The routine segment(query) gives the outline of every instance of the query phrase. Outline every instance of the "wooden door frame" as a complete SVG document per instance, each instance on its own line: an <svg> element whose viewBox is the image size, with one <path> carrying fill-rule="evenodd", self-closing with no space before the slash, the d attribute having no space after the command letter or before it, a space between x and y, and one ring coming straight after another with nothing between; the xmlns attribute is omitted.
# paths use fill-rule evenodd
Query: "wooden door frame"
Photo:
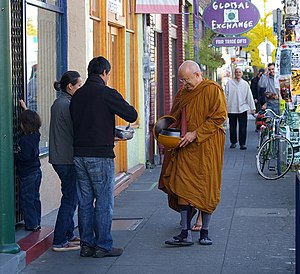
<svg viewBox="0 0 300 274"><path fill-rule="evenodd" d="M99 20L94 20L93 29L94 27L93 44L93 55L97 56L101 55L109 60L111 64L114 63L109 58L109 49L111 41L110 34L112 28L117 28L118 43L118 47L117 51L119 55L118 58L118 64L114 71L118 76L117 83L112 87L119 91L125 99L126 97L126 92L125 65L126 61L125 57L126 51L126 10L123 6L124 12L123 16L119 16L109 11L108 12L107 0L95 0L100 2L98 2L98 6L101 7L99 13ZM127 146L126 142L119 142L118 146L120 146L118 157L119 157L120 171L128 171L127 154ZM117 118L118 124L125 124L127 123L119 118ZM133 47L137 47L136 42L135 42ZM126 5L125 1L123 5ZM136 25L136 19L134 23ZM137 38L135 36L135 41Z"/></svg>
<svg viewBox="0 0 300 274"><path fill-rule="evenodd" d="M111 56L111 51L110 53L112 43L111 38L111 34L116 35L118 40L117 43L117 48L118 56L117 65L118 66L114 65L114 71L117 75L117 83L114 83L114 86L124 98L126 96L125 91L125 35L125 27L120 27L109 23L107 30L108 30L107 56ZM119 162L120 173L128 170L127 159L127 143L122 141L115 145L119 147L118 148L119 154L117 155ZM120 118L116 117L117 124L120 125L127 123ZM110 60L109 60L113 66L114 61Z"/></svg>

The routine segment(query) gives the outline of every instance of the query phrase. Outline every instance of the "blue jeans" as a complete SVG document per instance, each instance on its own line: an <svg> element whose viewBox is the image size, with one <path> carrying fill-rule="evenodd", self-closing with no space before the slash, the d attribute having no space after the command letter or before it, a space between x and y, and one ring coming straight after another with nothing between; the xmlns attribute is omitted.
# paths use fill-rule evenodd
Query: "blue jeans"
<svg viewBox="0 0 300 274"><path fill-rule="evenodd" d="M39 227L41 223L41 210L40 193L39 191L41 183L42 174L39 168L37 171L25 177L19 177L20 185L19 183L20 189L20 207L23 214L26 229L34 229Z"/></svg>
<svg viewBox="0 0 300 274"><path fill-rule="evenodd" d="M73 219L74 215L78 202L77 192L76 185L76 175L75 166L71 164L72 165L53 165L54 169L58 175L61 181L61 190L62 194L61 203L58 213L56 221L54 233L53 246L57 247L61 247L66 245L70 239L74 238L74 223Z"/></svg>
<svg viewBox="0 0 300 274"><path fill-rule="evenodd" d="M78 211L79 223L79 230L81 241L81 245L92 247L96 246L104 249L110 251L112 247L113 242L111 234L112 219L114 200L113 194L114 190L114 160L111 158L83 157L74 157L75 166L77 175L77 187L79 203Z"/></svg>

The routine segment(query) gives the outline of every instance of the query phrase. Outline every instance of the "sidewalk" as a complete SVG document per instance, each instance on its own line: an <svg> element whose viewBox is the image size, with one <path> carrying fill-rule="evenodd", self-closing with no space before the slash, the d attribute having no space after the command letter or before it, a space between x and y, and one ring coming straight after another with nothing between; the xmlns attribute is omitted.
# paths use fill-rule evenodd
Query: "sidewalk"
<svg viewBox="0 0 300 274"><path fill-rule="evenodd" d="M295 273L295 173L290 173L283 178L276 181L266 181L257 174L255 163L255 158L257 139L254 129L253 121L249 120L249 126L247 144L248 149L243 151L238 148L234 149L229 149L228 135L226 144L221 201L212 217L209 234L213 241L213 246L200 246L197 241L199 237L199 232L193 232L194 245L189 247L168 247L163 242L180 231L179 221L179 214L168 208L165 194L157 189L157 184L160 171L160 167L146 170L143 175L117 196L115 200L113 230L114 246L124 248L124 253L121 257L96 259L92 258L81 258L78 251L60 253L49 250L26 267L22 272L27 274L40 273L128 273L132 274L147 273L189 273L221 274Z"/></svg>

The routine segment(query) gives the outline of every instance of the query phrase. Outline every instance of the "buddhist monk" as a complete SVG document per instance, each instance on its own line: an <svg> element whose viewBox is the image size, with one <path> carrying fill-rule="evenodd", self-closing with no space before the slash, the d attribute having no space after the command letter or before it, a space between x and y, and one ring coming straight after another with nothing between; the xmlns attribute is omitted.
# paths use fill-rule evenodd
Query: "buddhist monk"
<svg viewBox="0 0 300 274"><path fill-rule="evenodd" d="M178 128L185 129L179 147L175 149L165 149L165 155L159 182L159 188L168 194L169 206L181 214L181 219L182 229L179 235L173 237L164 243L170 245L185 246L193 244L191 228L192 209L196 208L202 212L202 227L200 231L199 243L202 245L211 245L212 241L208 236L208 231L210 219L220 200L220 193L222 178L222 170L225 139L225 132L223 126L227 116L226 98L222 89L216 82L209 80L203 79L199 66L196 62L189 60L183 63L179 68L179 80L183 85L182 89L176 95L170 114L180 121Z"/></svg>

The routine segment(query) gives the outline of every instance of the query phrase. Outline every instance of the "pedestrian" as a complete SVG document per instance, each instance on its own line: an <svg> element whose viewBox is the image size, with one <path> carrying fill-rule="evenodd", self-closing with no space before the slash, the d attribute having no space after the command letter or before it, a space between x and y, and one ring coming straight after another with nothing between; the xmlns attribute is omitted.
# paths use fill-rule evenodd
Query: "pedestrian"
<svg viewBox="0 0 300 274"><path fill-rule="evenodd" d="M258 113L259 112L261 108L260 103L260 95L261 97L260 86L258 85L259 79L260 79L262 74L264 73L264 69L260 68L256 76L251 79L251 82L250 87L255 104L256 109L256 113Z"/></svg>
<svg viewBox="0 0 300 274"><path fill-rule="evenodd" d="M168 194L169 206L176 211L180 212L182 228L180 234L164 242L169 245L184 246L193 244L191 228L192 211L194 207L201 211L202 219L202 227L200 231L199 243L202 245L211 245L212 241L208 236L208 232L211 215L220 201L220 192L222 177L222 169L225 139L225 131L223 127L227 114L226 101L223 90L216 82L209 80L203 80L199 66L195 61L187 60L179 67L179 81L183 84L183 88L176 95L170 114L179 121L186 116L186 124L181 127L187 126L187 131L182 138L177 149L165 149L165 155L162 169L159 181L159 188Z"/></svg>
<svg viewBox="0 0 300 274"><path fill-rule="evenodd" d="M82 85L82 79L80 75L77 71L67 71L62 76L60 81L54 81L54 87L56 91L61 91L59 95L51 107L51 112L49 138L49 163L51 163L61 182L61 190L62 194L61 201L57 216L54 232L52 251L64 251L79 250L80 239L74 235L74 213L78 204L76 185L76 175L75 166L73 160L73 127L69 107L71 98L77 90Z"/></svg>
<svg viewBox="0 0 300 274"><path fill-rule="evenodd" d="M249 109L254 116L255 112L255 105L249 84L244 80L242 79L243 71L239 68L235 68L235 74L234 78L228 81L225 87L225 91L227 102L229 122L230 141L231 143L230 148L235 148L238 140L239 142L241 150L246 150L247 125L248 113ZM237 121L239 125L239 138L237 138Z"/></svg>
<svg viewBox="0 0 300 274"><path fill-rule="evenodd" d="M280 93L278 88L275 88L275 82L274 78L275 72L275 64L273 63L269 63L267 68L265 69L265 73L263 74L262 75L259 81L259 85L263 88L265 88L265 90L264 95L265 99L262 103L262 109L267 109L265 108L271 109L277 114L279 115L279 107Z"/></svg>
<svg viewBox="0 0 300 274"><path fill-rule="evenodd" d="M20 100L20 104L24 110L20 115L20 127L22 131L22 134L19 139L17 153L15 154L17 175L19 179L20 207L25 223L25 230L36 232L41 229L41 212L40 189L42 174L40 167L39 152L40 133L39 130L41 126L41 120L39 115L35 111L27 109L27 108L23 100Z"/></svg>
<svg viewBox="0 0 300 274"><path fill-rule="evenodd" d="M84 257L88 257L92 256L97 258L119 256L123 253L123 249L113 247L113 240L111 235L112 217L114 201L114 159L115 155L113 150L114 146L115 118L116 115L128 122L134 122L137 118L137 113L133 106L129 105L123 98L120 93L116 90L107 86L110 75L111 66L108 60L101 56L92 59L88 66L88 77L85 83L72 97L70 106L71 116L73 121L74 137L74 159L77 178L77 186L79 202L78 209L79 232L81 240L81 247L80 256Z"/></svg>

